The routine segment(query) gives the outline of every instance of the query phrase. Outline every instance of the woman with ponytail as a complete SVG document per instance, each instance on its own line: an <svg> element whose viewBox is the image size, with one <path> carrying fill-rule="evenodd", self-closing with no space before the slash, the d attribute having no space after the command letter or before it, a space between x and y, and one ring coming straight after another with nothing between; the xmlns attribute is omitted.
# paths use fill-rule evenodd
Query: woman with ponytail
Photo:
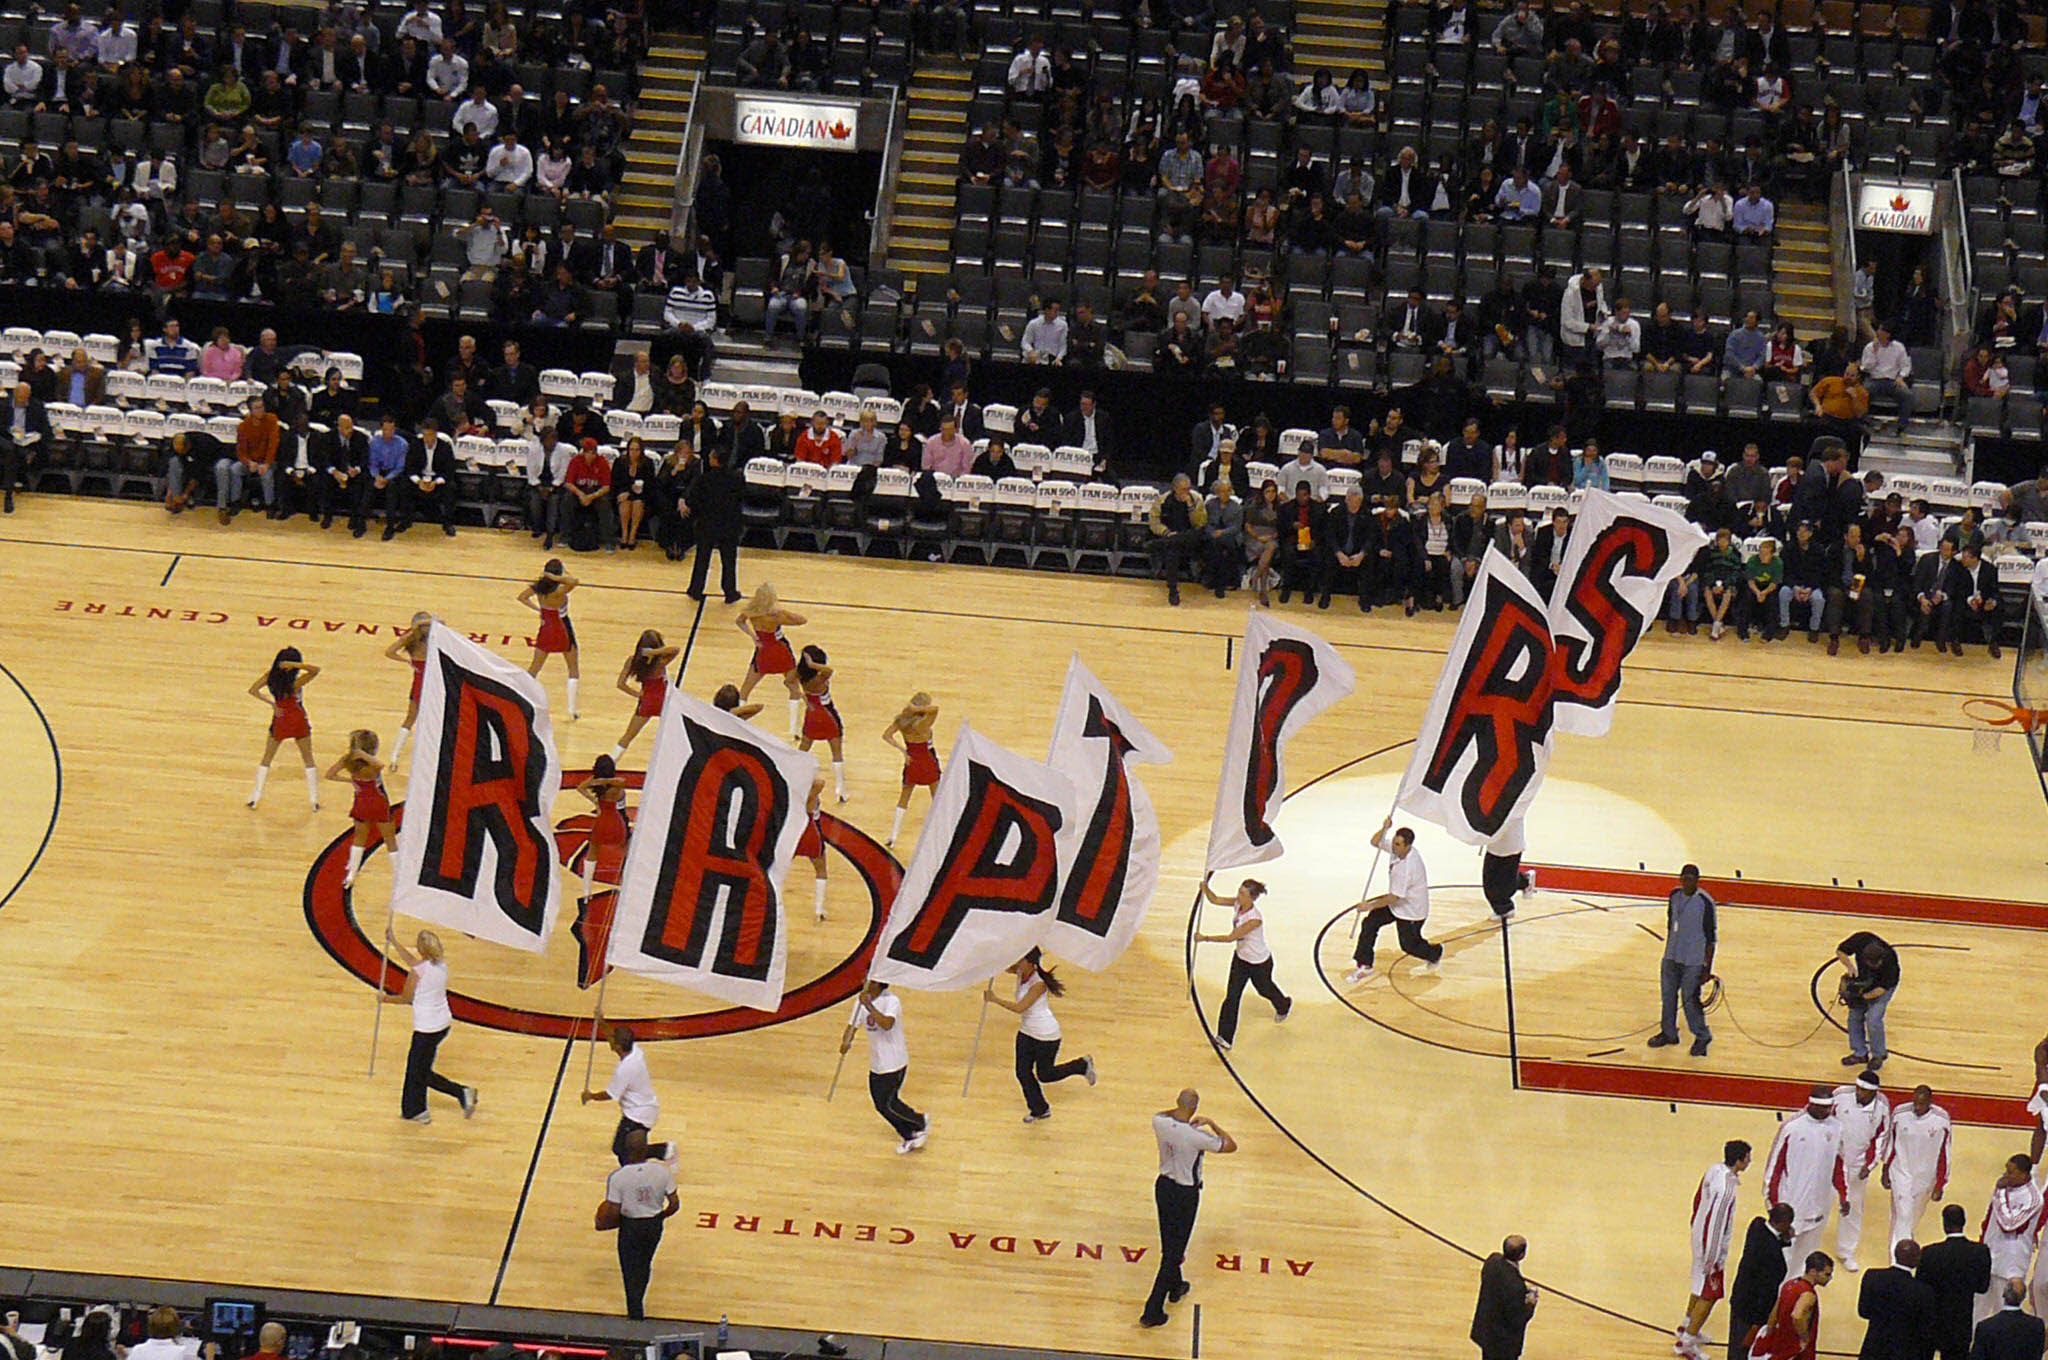
<svg viewBox="0 0 2048 1360"><path fill-rule="evenodd" d="M1021 1017L1015 1043L1015 1072L1028 1108L1023 1122L1029 1124L1050 1118L1052 1112L1041 1085L1081 1075L1091 1087L1098 1081L1094 1061L1089 1055L1063 1063L1058 1062L1062 1033L1048 999L1064 995L1065 987L1043 962L1041 951L1035 947L1006 971L1014 981L1013 998L999 996L997 979L991 978L985 989L985 999Z"/></svg>
<svg viewBox="0 0 2048 1360"><path fill-rule="evenodd" d="M274 755L284 740L295 741L302 759L309 798L315 812L319 807L318 788L320 776L312 749L310 721L302 700L302 689L318 675L320 668L305 661L297 648L287 647L278 651L266 673L250 686L248 694L272 708L266 744L247 806L253 809L258 806Z"/></svg>

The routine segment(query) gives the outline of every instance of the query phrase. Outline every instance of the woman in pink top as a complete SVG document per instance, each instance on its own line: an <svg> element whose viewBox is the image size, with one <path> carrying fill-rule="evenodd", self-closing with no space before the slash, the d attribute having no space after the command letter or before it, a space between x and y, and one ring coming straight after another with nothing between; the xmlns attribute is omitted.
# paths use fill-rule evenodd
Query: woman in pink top
<svg viewBox="0 0 2048 1360"><path fill-rule="evenodd" d="M232 342L229 332L225 327L217 327L213 333L211 342L202 349L200 371L202 376L233 382L241 379L244 368L244 350Z"/></svg>

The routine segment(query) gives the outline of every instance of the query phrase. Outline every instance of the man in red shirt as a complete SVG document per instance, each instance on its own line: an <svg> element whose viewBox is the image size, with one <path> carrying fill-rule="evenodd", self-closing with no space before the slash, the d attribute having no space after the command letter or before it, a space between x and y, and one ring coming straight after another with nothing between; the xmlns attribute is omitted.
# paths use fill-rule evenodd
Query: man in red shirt
<svg viewBox="0 0 2048 1360"><path fill-rule="evenodd" d="M195 262L195 256L181 241L171 240L153 254L150 259L154 286L160 296L182 295L188 290L191 269Z"/></svg>
<svg viewBox="0 0 2048 1360"><path fill-rule="evenodd" d="M828 415L822 409L813 414L811 425L800 433L795 443L794 457L796 461L816 464L829 468L843 462L844 454L842 438L838 431L830 426Z"/></svg>
<svg viewBox="0 0 2048 1360"><path fill-rule="evenodd" d="M587 551L601 543L607 552L616 550L617 522L611 494L611 469L609 461L603 457L594 438L585 438L565 471L559 494L563 499L563 535L573 550ZM554 535L550 533L544 546L552 547Z"/></svg>

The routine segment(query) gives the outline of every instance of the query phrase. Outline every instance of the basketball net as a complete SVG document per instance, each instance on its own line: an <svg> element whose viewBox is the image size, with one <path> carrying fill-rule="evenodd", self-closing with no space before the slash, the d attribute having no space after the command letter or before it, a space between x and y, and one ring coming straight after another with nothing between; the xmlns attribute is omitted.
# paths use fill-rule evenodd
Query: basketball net
<svg viewBox="0 0 2048 1360"><path fill-rule="evenodd" d="M1999 700L1986 698L1973 698L1962 701L1963 714L1973 722L1972 736L1973 750L1980 755L1994 754L2001 749L2003 737L2010 731L2030 735L2048 719L2048 710L2024 708Z"/></svg>

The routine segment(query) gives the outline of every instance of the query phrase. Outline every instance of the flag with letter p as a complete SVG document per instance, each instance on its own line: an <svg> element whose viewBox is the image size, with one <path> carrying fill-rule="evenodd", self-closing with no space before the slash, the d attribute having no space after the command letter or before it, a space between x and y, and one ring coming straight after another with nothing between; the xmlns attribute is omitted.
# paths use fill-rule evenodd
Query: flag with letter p
<svg viewBox="0 0 2048 1360"><path fill-rule="evenodd" d="M736 1004L773 1012L782 1002L788 951L785 882L806 823L806 806L819 762L673 686L669 687L621 878L606 954L610 967L659 981L685 986Z"/></svg>
<svg viewBox="0 0 2048 1360"><path fill-rule="evenodd" d="M1355 689L1355 672L1326 641L1311 632L1254 611L1247 626L1205 865L1210 872L1277 858L1284 849L1270 825L1285 794L1282 759L1285 742L1302 727Z"/></svg>
<svg viewBox="0 0 2048 1360"><path fill-rule="evenodd" d="M1057 908L1047 926L1042 945L1056 955L1093 970L1105 969L1130 943L1147 911L1157 882L1161 858L1161 834L1156 812L1132 767L1140 763L1170 763L1173 754L1135 718L1076 656L1071 660L1046 763L1073 782L1076 800L1072 815L1056 839L1062 880Z"/></svg>
<svg viewBox="0 0 2048 1360"><path fill-rule="evenodd" d="M544 686L523 669L463 637L438 620L430 624L403 824L394 855L392 909L481 939L535 952L544 951L559 910L559 872L550 817L561 779Z"/></svg>
<svg viewBox="0 0 2048 1360"><path fill-rule="evenodd" d="M947 762L916 847L877 943L871 978L918 990L951 990L982 983L1038 945L1059 899L1061 881L1058 839L1076 795L1070 779L1048 767L1004 748L964 726Z"/></svg>

